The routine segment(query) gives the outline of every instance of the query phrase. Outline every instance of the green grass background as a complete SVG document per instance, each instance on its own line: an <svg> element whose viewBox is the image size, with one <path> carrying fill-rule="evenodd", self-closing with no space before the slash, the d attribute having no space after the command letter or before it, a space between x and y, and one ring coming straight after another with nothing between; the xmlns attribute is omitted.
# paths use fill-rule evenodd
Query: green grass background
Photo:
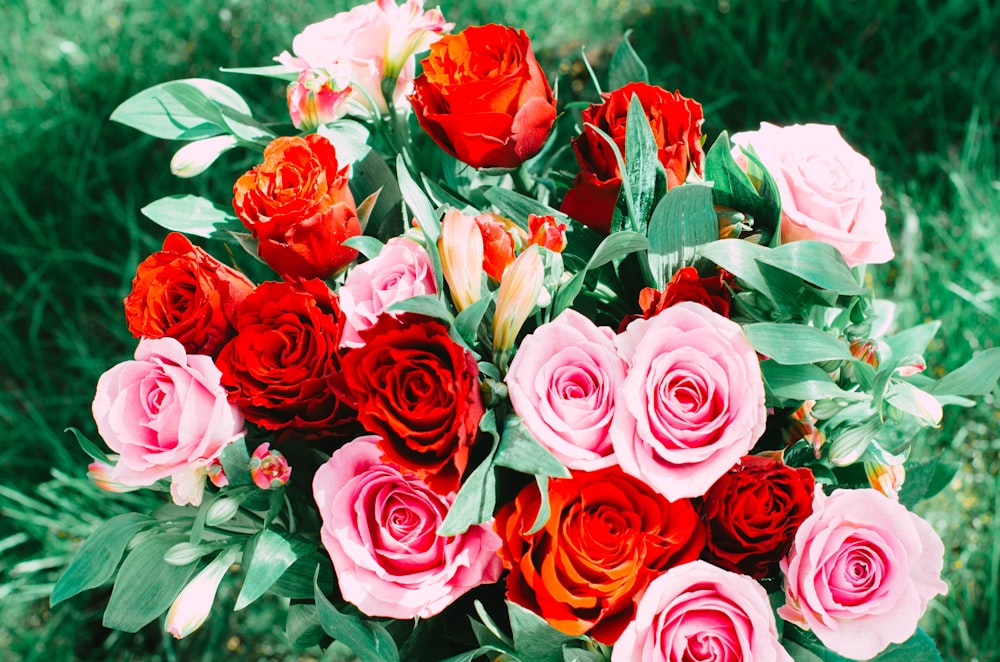
<svg viewBox="0 0 1000 662"><path fill-rule="evenodd" d="M234 178L249 165L234 155L207 175L190 181L171 178L167 163L176 146L106 121L116 104L144 88L173 78L211 77L241 90L262 117L283 118L283 89L278 82L220 73L218 67L266 65L304 26L347 6L348 2L237 0L168 3L155 0L0 0L0 431L0 605L0 659L287 659L280 603L268 603L234 615L223 600L218 617L191 638L178 643L162 638L158 624L132 636L100 629L101 590L48 610L45 597L72 552L99 521L117 512L149 506L143 494L109 498L86 482L86 458L64 429L73 425L94 436L89 408L98 375L129 356L135 343L125 329L121 303L138 262L159 247L164 233L139 214L140 207L165 194L191 192L226 201ZM1000 317L1000 137L1000 3L983 0L833 1L553 0L549 2L454 0L441 8L458 26L494 21L526 28L561 95L587 98L592 92L578 54L583 45L598 71L626 28L649 67L652 81L704 103L707 135L754 128L760 123L835 122L852 145L869 156L878 170L897 258L870 271L878 294L896 299L901 325L941 319L943 329L927 357L932 370L952 370L978 351L995 345ZM942 454L962 465L950 488L920 509L945 539L949 595L932 602L924 621L948 660L1000 660L1000 445L997 401L989 396L972 410L948 409L946 424L920 438L918 454Z"/></svg>

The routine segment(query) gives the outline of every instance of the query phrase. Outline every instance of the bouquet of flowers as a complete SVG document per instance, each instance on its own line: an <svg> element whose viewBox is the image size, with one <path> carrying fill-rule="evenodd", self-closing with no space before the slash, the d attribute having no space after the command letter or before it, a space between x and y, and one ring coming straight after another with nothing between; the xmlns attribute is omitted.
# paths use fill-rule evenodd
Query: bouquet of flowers
<svg viewBox="0 0 1000 662"><path fill-rule="evenodd" d="M499 25L455 27L420 0L376 0L305 28L273 65L229 71L278 78L287 84L288 118L264 123L234 89L205 78L165 82L124 101L111 118L162 139L185 141L170 165L180 178L199 175L228 150L245 150L257 164L236 178L230 205L187 194L153 201L142 213L172 232L139 266L124 305L136 355L101 376L92 408L109 454L78 432L94 482L108 491L158 489L169 493L160 509L110 518L84 543L52 592L52 604L114 581L103 623L134 632L164 615L167 631L181 638L203 625L223 581L239 586L235 609L247 608L269 592L288 601L286 633L294 646L350 649L359 660L745 660L938 659L934 643L916 626L930 599L942 592L943 541L909 507L948 484L944 466L908 457L912 437L922 428L940 425L943 405L968 405L995 386L1000 361L994 349L939 380L926 374L922 355L938 326L892 329L892 304L874 299L864 268L893 257L874 169L831 125L771 126L706 140L700 103L650 83L645 65L623 38L590 102L559 103L524 31ZM220 261L184 235L232 247Z"/></svg>

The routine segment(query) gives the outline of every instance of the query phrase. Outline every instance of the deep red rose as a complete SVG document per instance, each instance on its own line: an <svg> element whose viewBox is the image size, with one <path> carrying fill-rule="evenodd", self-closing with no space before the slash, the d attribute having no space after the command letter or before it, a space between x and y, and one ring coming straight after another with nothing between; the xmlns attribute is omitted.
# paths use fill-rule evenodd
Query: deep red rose
<svg viewBox="0 0 1000 662"><path fill-rule="evenodd" d="M618 332L623 331L633 320L642 318L648 319L660 313L669 307L684 301L689 301L701 304L719 314L728 317L732 295L731 288L734 282L733 275L720 269L717 275L704 278L699 277L697 270L692 267L685 267L678 270L662 292L650 287L641 290L639 296L639 304L642 311L642 315L629 315L622 320Z"/></svg>
<svg viewBox="0 0 1000 662"><path fill-rule="evenodd" d="M278 137L265 148L264 161L240 177L235 184L233 204L236 214L257 240L259 257L285 278L324 278L346 266L357 257L357 251L342 245L346 239L362 234L353 197L348 186L348 165L340 170L333 144L316 133L304 137Z"/></svg>
<svg viewBox="0 0 1000 662"><path fill-rule="evenodd" d="M214 355L232 335L234 310L253 289L253 285L244 275L220 262L179 233L171 233L165 238L162 251L155 252L140 263L132 283L132 290L124 301L126 318L130 332L136 337L156 339L168 336L179 341L190 354Z"/></svg>
<svg viewBox="0 0 1000 662"><path fill-rule="evenodd" d="M321 280L298 282L269 282L261 284L236 311L236 336L222 349L216 362L222 373L222 381L231 401L239 406L247 419L268 430L289 430L307 438L341 435L350 429L355 419L354 411L338 397L339 365L337 354L339 305L336 296Z"/></svg>
<svg viewBox="0 0 1000 662"><path fill-rule="evenodd" d="M719 479L704 495L701 510L703 518L707 524L708 538L703 557L719 566L760 579L768 576L790 548L799 525L811 514L815 481L810 470L803 468L792 468L776 460L760 456L744 456L740 463Z"/></svg>
<svg viewBox="0 0 1000 662"><path fill-rule="evenodd" d="M414 82L414 92L410 98L419 124L445 152L476 168L494 167L515 168L539 151L547 138L556 115L554 96L545 76L534 56L528 37L524 32L500 25L471 26L457 34L444 36L430 46L430 55L422 61L423 72Z"/></svg>
<svg viewBox="0 0 1000 662"><path fill-rule="evenodd" d="M361 333L365 345L347 351L342 358L343 377L358 410L358 421L367 431L381 436L380 446L387 459L418 476L437 492L446 494L456 489L468 461L469 448L477 437L479 423L484 411L480 393L477 363L472 354L452 340L447 327L436 320L415 315L403 315L398 319L383 314L374 327Z"/></svg>
<svg viewBox="0 0 1000 662"><path fill-rule="evenodd" d="M658 157L666 172L668 189L684 182L691 166L700 174L703 170L704 154L701 142L701 126L704 120L701 105L695 101L644 83L631 83L613 92L604 94L602 103L592 105L583 112L584 130L572 142L580 170L562 203L560 210L601 233L609 233L615 204L622 186L622 177L613 148L590 125L594 125L614 140L624 159L626 150L627 113L633 94L637 96L645 112L658 147Z"/></svg>
<svg viewBox="0 0 1000 662"><path fill-rule="evenodd" d="M648 584L667 569L697 559L706 537L696 511L687 498L672 502L614 466L592 472L574 471L569 479L551 479L548 485L550 516L541 530L529 535L540 506L540 492L534 483L523 489L513 502L504 505L496 515L495 527L504 542L500 552L508 573L506 598L544 617L555 629L570 635L588 634L601 643L612 644L635 615L636 603Z"/></svg>

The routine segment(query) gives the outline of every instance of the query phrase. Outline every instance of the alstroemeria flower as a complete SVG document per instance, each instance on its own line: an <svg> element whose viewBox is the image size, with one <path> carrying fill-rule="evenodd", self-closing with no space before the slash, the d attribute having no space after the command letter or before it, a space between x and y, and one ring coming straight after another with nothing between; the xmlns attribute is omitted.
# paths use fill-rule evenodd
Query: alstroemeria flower
<svg viewBox="0 0 1000 662"><path fill-rule="evenodd" d="M484 253L484 244L482 234L474 217L465 215L454 209L448 211L442 220L441 236L438 243L441 260L442 271L451 293L452 300L460 311L464 309L479 299L481 295Z"/></svg>

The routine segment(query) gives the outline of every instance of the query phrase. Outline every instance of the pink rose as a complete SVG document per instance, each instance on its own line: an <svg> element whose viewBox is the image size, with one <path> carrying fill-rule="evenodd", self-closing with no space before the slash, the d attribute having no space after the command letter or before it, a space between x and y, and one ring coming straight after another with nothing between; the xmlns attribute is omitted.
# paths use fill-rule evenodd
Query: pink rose
<svg viewBox="0 0 1000 662"><path fill-rule="evenodd" d="M828 498L817 488L813 513L798 529L791 550L779 566L785 577L786 604L777 610L781 618L812 631L828 649L852 659L871 659L891 643L902 643L913 635L929 600L948 589L940 578L943 562L944 545L930 525L896 501L873 489L837 490Z"/></svg>
<svg viewBox="0 0 1000 662"><path fill-rule="evenodd" d="M404 619L434 616L464 593L478 585L497 581L502 571L502 562L497 552L501 545L500 537L492 531L492 522L470 528L461 535L443 537L436 534L454 499L454 493L445 497L434 492L421 480L384 460L375 435L356 439L335 452L316 472L313 484L314 496L322 519L321 538L332 560L342 596L368 615Z"/></svg>
<svg viewBox="0 0 1000 662"><path fill-rule="evenodd" d="M692 660L775 662L791 662L792 658L780 644L774 616L765 589L750 577L724 570L703 561L694 561L670 569L651 583L638 603L635 618L626 628L615 644L612 653L612 662L685 662Z"/></svg>
<svg viewBox="0 0 1000 662"><path fill-rule="evenodd" d="M436 281L429 257L424 249L414 241L404 237L396 237L389 240L377 257L351 270L339 292L341 309L345 317L340 344L341 347L356 347L364 344L359 333L374 326L380 316L393 304L415 296L437 294Z"/></svg>
<svg viewBox="0 0 1000 662"><path fill-rule="evenodd" d="M383 79L390 81L391 103L398 106L412 90L415 70L414 54L427 49L455 24L445 21L439 8L423 11L423 0L409 0L398 6L394 0L376 0L308 26L293 41L294 57L286 51L275 59L285 65L298 70L321 69L337 80L338 89L354 88L354 102L369 112L373 101L380 113L385 113L389 107L383 92Z"/></svg>
<svg viewBox="0 0 1000 662"><path fill-rule="evenodd" d="M884 263L893 258L894 254L886 228L886 217L881 205L881 191L876 180L876 173L869 160L846 143L835 126L811 124L782 127L762 122L760 130L732 135L734 145L752 147L778 186L782 206L781 239L784 243L802 240L818 240L839 248L849 266ZM736 147L733 153L739 163L746 164L746 156Z"/></svg>
<svg viewBox="0 0 1000 662"><path fill-rule="evenodd" d="M648 320L635 319L617 339L620 354L631 364L617 397L618 405L611 429L611 439L621 467L626 472L641 479L670 500L700 496L754 446L764 430L766 415L763 383L757 356L739 325L695 302L680 302Z"/></svg>
<svg viewBox="0 0 1000 662"><path fill-rule="evenodd" d="M171 478L171 495L176 504L200 505L208 467L221 453L224 447L244 434L244 420L238 408L228 402L225 389L221 385L221 373L209 355L187 355L184 348L175 338L141 339L135 353L135 360L119 363L99 378L92 411L100 434L110 448L120 456L111 471L110 480L121 485L137 487L148 486L163 478Z"/></svg>
<svg viewBox="0 0 1000 662"><path fill-rule="evenodd" d="M616 464L609 432L615 409L615 393L625 378L625 362L618 356L614 343L614 333L610 328L597 326L586 317L572 310L565 310L553 321L540 327L523 340L510 366L506 380L512 406L533 436L569 468L591 471Z"/></svg>

